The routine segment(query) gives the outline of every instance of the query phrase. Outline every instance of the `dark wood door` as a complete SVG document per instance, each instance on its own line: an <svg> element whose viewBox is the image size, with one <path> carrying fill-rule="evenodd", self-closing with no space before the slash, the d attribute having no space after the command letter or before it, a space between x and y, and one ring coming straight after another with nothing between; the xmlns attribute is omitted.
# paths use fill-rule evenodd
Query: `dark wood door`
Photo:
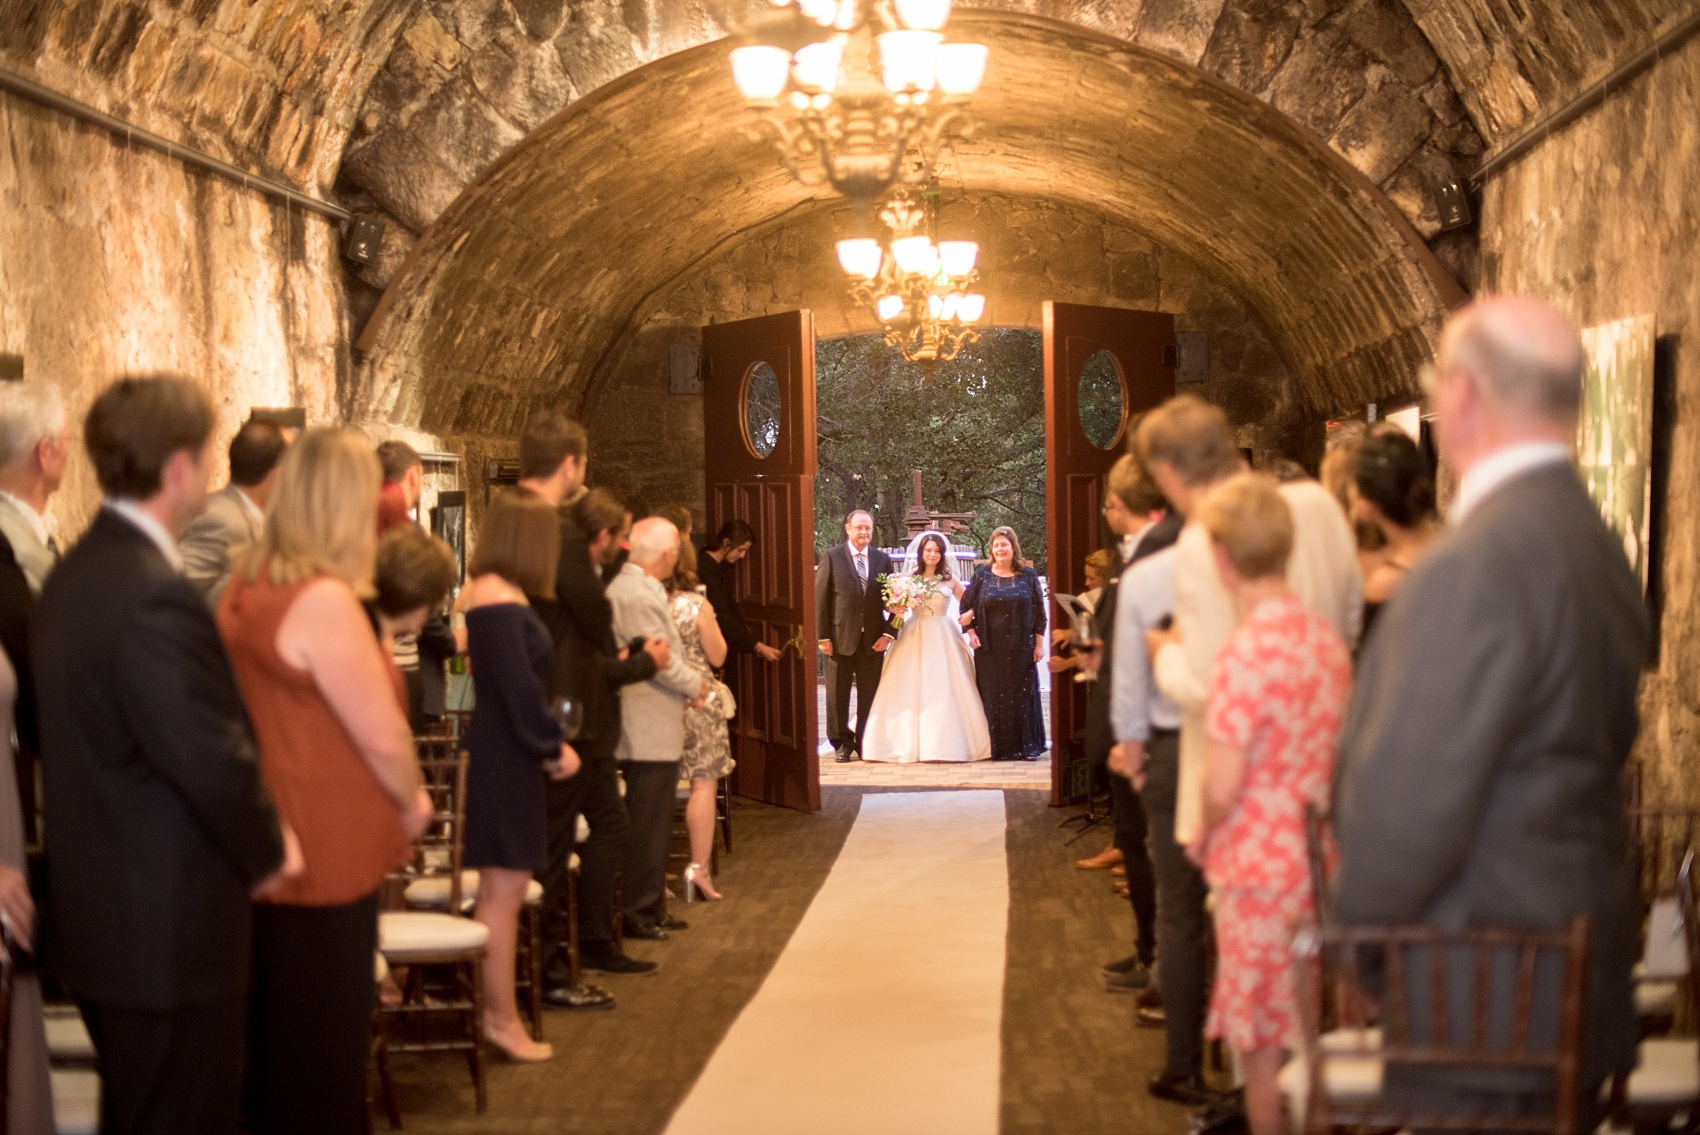
<svg viewBox="0 0 1700 1135"><path fill-rule="evenodd" d="M1079 594L1085 588L1084 561L1089 552L1114 544L1101 512L1106 475L1125 448L1128 422L1172 396L1175 390L1175 340L1172 314L1049 302L1044 305L1048 580L1053 593ZM1086 686L1066 671L1052 683L1052 804L1060 805L1084 799L1090 783L1084 759ZM1053 627L1059 615L1052 604Z"/></svg>
<svg viewBox="0 0 1700 1135"><path fill-rule="evenodd" d="M733 517L748 522L756 534L754 548L736 567L736 590L745 617L764 642L787 648L779 662L771 665L750 654L732 654L725 674L739 705L732 727L733 792L766 802L812 811L820 808L813 587L814 561L813 482L816 470L816 413L813 323L809 311L795 311L767 317L712 325L703 332L705 465L710 534Z"/></svg>

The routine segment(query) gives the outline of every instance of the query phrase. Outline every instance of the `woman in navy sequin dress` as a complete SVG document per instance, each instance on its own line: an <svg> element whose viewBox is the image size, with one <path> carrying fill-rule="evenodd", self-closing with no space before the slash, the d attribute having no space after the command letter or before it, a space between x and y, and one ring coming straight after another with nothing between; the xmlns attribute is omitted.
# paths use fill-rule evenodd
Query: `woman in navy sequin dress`
<svg viewBox="0 0 1700 1135"><path fill-rule="evenodd" d="M991 564L977 569L961 600L962 621L975 652L976 681L989 725L993 760L1036 760L1047 750L1038 679L1038 664L1043 657L1047 620L1044 600L1037 573L1022 559L1015 530L1002 526L994 531L990 543Z"/></svg>

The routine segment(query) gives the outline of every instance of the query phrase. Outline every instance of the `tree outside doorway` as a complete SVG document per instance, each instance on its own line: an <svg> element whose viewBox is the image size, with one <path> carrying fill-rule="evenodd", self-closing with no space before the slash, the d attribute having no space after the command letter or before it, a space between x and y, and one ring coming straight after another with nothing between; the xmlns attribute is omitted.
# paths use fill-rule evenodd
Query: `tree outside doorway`
<svg viewBox="0 0 1700 1135"><path fill-rule="evenodd" d="M817 548L825 549L841 541L843 517L852 509L868 509L876 519L876 544L891 548L907 542L903 516L910 503L912 471L921 471L925 506L932 511L977 514L968 534L955 537L983 554L992 529L1007 524L1018 532L1026 559L1045 563L1045 464L1042 335L1034 330L990 329L951 361L938 363L930 379L875 334L819 342L816 357L817 410L819 419L818 472L815 483Z"/></svg>

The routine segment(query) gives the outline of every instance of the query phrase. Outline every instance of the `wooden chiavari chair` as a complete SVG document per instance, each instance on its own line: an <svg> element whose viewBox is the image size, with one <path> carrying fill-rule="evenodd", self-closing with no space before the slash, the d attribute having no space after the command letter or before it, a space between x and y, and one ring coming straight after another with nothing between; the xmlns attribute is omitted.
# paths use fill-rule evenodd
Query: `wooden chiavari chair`
<svg viewBox="0 0 1700 1135"><path fill-rule="evenodd" d="M1700 1042L1692 1037L1651 1037L1641 1040L1636 1071L1613 1082L1611 1112L1618 1126L1649 1133L1667 1131L1673 1120L1700 1107ZM1700 1022L1700 943L1700 911L1697 906L1694 876L1694 850L1686 851L1676 872L1675 891L1680 934L1687 959L1687 985L1695 1021Z"/></svg>

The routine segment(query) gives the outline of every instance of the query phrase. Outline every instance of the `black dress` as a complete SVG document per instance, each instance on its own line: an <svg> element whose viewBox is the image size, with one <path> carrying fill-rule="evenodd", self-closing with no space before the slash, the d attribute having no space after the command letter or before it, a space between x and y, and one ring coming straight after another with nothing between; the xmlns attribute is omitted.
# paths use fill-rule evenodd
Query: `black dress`
<svg viewBox="0 0 1700 1135"><path fill-rule="evenodd" d="M735 652L753 653L759 638L743 617L736 598L733 566L719 562L705 552L699 556L697 571L729 649Z"/></svg>
<svg viewBox="0 0 1700 1135"><path fill-rule="evenodd" d="M1038 577L1032 568L1024 568L1012 578L1002 578L985 566L977 569L962 598L961 610L975 615L972 625L981 643L975 652L976 680L989 725L993 760L1035 760L1047 749L1039 691L1037 665L1033 659L1035 637L1045 633L1047 620Z"/></svg>
<svg viewBox="0 0 1700 1135"><path fill-rule="evenodd" d="M563 731L546 707L545 690L552 664L552 643L545 625L531 608L514 602L475 608L467 612L468 650L477 701L464 739L470 755L464 864L469 868L496 867L537 872L547 865L547 822L544 762L559 757Z"/></svg>

